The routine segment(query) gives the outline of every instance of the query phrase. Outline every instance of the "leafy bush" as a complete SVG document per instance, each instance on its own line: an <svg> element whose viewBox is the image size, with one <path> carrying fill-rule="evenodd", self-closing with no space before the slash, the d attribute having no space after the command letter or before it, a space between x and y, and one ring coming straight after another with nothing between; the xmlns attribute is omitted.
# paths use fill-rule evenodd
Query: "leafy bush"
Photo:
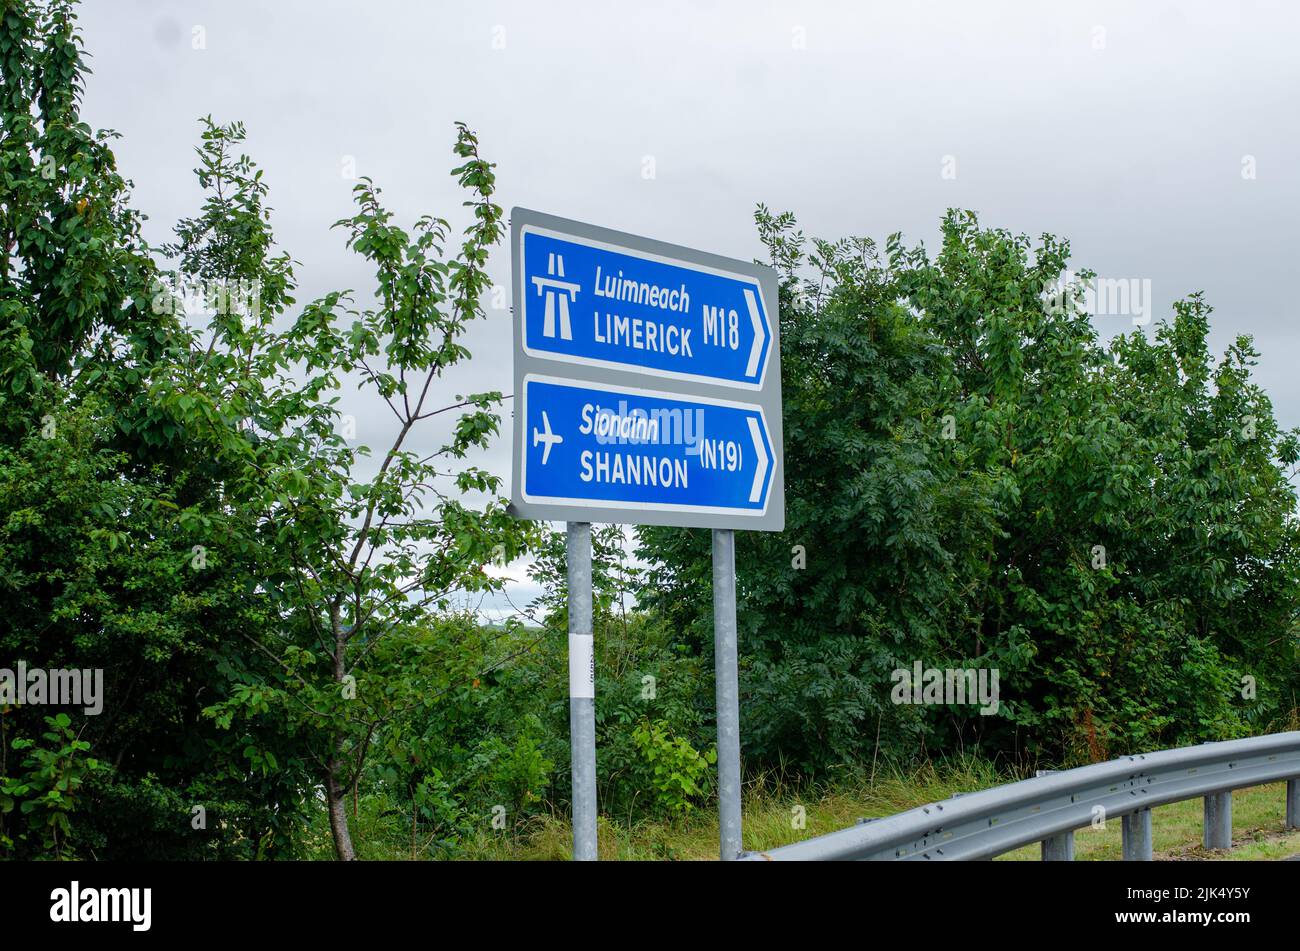
<svg viewBox="0 0 1300 951"><path fill-rule="evenodd" d="M29 855L43 855L60 859L75 857L76 853L70 846L73 830L68 817L77 809L83 786L106 766L88 754L91 747L88 742L78 739L67 714L44 717L47 729L41 737L45 744L38 744L34 739L18 737L9 744L12 751L22 754L21 770L12 777L0 776L0 814L18 813L29 818L27 827L18 833L20 841L39 836L39 847L23 849ZM0 827L0 844L7 849L13 848L15 844Z"/></svg>
<svg viewBox="0 0 1300 951"><path fill-rule="evenodd" d="M711 768L717 761L716 748L701 754L684 738L673 734L668 724L662 720L642 720L632 732L633 742L649 768L651 785L655 795L654 804L657 810L677 815L685 814L709 793L711 784L707 781Z"/></svg>

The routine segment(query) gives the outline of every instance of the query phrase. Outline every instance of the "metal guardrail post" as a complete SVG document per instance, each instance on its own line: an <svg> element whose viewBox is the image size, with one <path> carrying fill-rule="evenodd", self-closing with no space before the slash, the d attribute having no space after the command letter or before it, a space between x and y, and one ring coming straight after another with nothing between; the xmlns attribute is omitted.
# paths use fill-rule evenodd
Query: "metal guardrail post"
<svg viewBox="0 0 1300 951"><path fill-rule="evenodd" d="M1232 845L1232 791L1227 791L1204 796L1204 823L1203 844L1206 849L1230 849Z"/></svg>
<svg viewBox="0 0 1300 951"><path fill-rule="evenodd" d="M1286 785L1286 826L1290 829L1300 828L1300 779L1289 779Z"/></svg>
<svg viewBox="0 0 1300 951"><path fill-rule="evenodd" d="M1151 861L1153 857L1152 822L1150 808L1144 808L1122 817L1122 858L1127 861Z"/></svg>
<svg viewBox="0 0 1300 951"><path fill-rule="evenodd" d="M1074 842L1074 831L1069 831L1044 839L1041 843L1041 861L1073 861L1075 857Z"/></svg>
<svg viewBox="0 0 1300 951"><path fill-rule="evenodd" d="M1074 861L1074 837L1073 830L1043 839L1040 844L1042 861ZM1056 770L1045 769L1038 769L1035 774L1036 778L1051 775L1057 772Z"/></svg>

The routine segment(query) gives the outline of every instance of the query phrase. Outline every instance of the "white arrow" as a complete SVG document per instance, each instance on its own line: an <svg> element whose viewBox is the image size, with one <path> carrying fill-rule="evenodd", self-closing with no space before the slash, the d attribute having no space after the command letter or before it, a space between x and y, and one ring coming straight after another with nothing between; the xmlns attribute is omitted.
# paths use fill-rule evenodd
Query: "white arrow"
<svg viewBox="0 0 1300 951"><path fill-rule="evenodd" d="M754 503L758 502L761 498L764 480L768 468L769 458L766 452L756 417L750 416L747 420L751 437L753 441L758 460L756 473L749 497L749 502Z"/></svg>
<svg viewBox="0 0 1300 951"><path fill-rule="evenodd" d="M766 335L762 321L760 317L754 292L746 287L743 292L749 312L755 335L748 360L745 375L751 377L756 375L761 354Z"/></svg>

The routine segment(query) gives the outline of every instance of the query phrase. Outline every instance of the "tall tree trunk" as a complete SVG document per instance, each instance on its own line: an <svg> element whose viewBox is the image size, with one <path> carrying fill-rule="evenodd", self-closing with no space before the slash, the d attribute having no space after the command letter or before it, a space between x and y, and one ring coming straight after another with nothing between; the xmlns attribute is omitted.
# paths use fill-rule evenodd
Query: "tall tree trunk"
<svg viewBox="0 0 1300 951"><path fill-rule="evenodd" d="M326 780L326 790L331 832L333 837L337 859L344 861L352 861L357 859L351 838L346 811L346 786L341 780L343 761L337 757L333 757L329 760Z"/></svg>
<svg viewBox="0 0 1300 951"><path fill-rule="evenodd" d="M345 744L344 736L340 734L333 739L334 748L327 764L326 789L331 829L337 858L342 861L357 860L350 833L346 811L346 798L347 794ZM331 606L331 626L335 641L334 666L334 679L341 689L345 682L347 638L341 623L337 602Z"/></svg>

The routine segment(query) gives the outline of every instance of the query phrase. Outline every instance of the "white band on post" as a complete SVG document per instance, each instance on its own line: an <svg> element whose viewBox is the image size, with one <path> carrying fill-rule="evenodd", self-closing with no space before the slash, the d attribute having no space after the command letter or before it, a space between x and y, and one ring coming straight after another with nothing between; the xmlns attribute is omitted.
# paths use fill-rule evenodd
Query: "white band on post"
<svg viewBox="0 0 1300 951"><path fill-rule="evenodd" d="M594 637L589 634L569 634L568 639L569 673L570 698L594 698Z"/></svg>

